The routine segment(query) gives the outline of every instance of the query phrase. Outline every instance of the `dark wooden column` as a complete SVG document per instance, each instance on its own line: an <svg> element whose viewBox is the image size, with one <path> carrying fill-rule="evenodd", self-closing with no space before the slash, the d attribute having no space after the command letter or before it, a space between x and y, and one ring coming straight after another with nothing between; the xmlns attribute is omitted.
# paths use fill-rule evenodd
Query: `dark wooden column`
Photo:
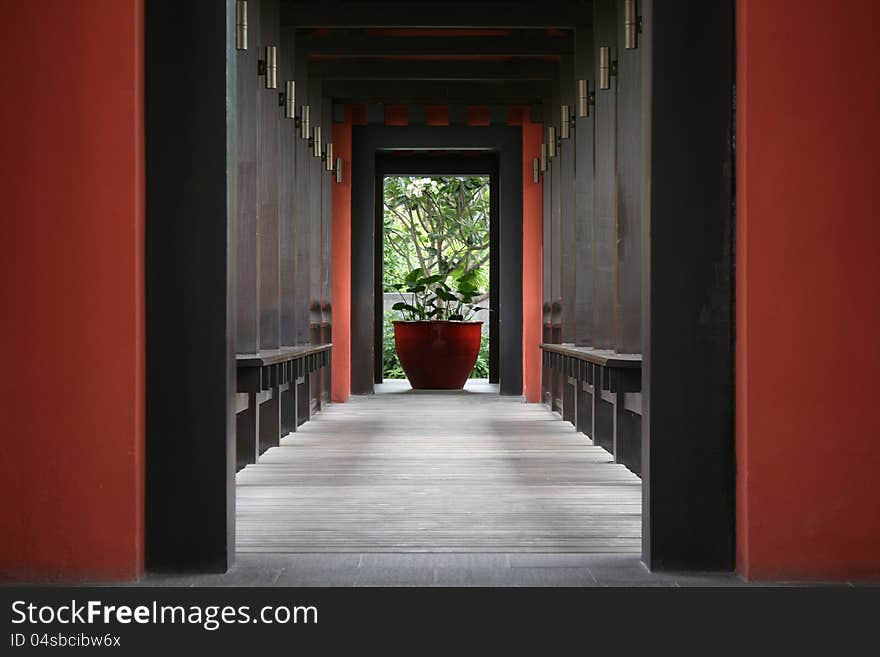
<svg viewBox="0 0 880 657"><path fill-rule="evenodd" d="M237 267L236 290L236 351L240 353L253 353L259 349L259 332L257 250L257 99L259 79L256 74L259 55L257 48L253 47L246 50L236 51L234 55L237 73L237 153L238 163L236 180L237 190ZM251 25L249 35L252 44L260 42L259 2L250 7Z"/></svg>
<svg viewBox="0 0 880 657"><path fill-rule="evenodd" d="M651 269L643 268L644 347L643 428L643 559L652 569L732 569L734 559L733 346L732 326L733 294L732 264L733 222L732 193L733 155L734 12L732 0L709 3L687 0L674 3L643 3L645 31L640 47L652 53L650 115L651 168L650 221L642 230Z"/></svg>
<svg viewBox="0 0 880 657"><path fill-rule="evenodd" d="M560 259L561 331L560 340L564 343L574 343L576 334L575 308L576 292L575 294L576 276L575 187L576 183L575 160L576 152L575 148L574 131L571 130L569 139L560 139L559 167L560 229ZM559 95L560 105L568 105L569 112L573 112L575 103L575 82L572 56L562 56L559 71ZM557 116L552 122L562 130L561 109L557 109Z"/></svg>
<svg viewBox="0 0 880 657"><path fill-rule="evenodd" d="M553 288L552 284L553 276L553 232L552 209L552 175L548 154L544 162L546 169L543 174L542 197L542 226L543 232L542 255L542 342L547 343L553 343ZM545 360L542 370L542 401L546 404L552 404L552 371L547 365ZM542 155L547 149L547 128L552 118L552 103L550 99L545 99L542 115L544 122L542 133Z"/></svg>
<svg viewBox="0 0 880 657"><path fill-rule="evenodd" d="M620 48L618 52L616 149L617 153L616 166L617 219L616 226L617 289L616 294L617 318L615 341L616 350L622 353L641 353L641 259L642 219L644 170L647 165L649 154L642 137L644 120L647 115L643 108L642 97L642 64L647 52L644 48L630 49ZM617 43L624 43L624 0L617 0Z"/></svg>
<svg viewBox="0 0 880 657"><path fill-rule="evenodd" d="M311 242L310 195L309 172L311 153L307 140L302 138L302 128L296 130L296 136L294 149L296 174L294 203L295 219L295 252L296 256L294 292L297 310L295 317L295 344L307 344L311 342L309 301L311 290L311 268L312 246ZM295 54L296 105L298 114L302 112L302 107L310 102L308 78L308 67L305 55L298 47Z"/></svg>
<svg viewBox="0 0 880 657"><path fill-rule="evenodd" d="M298 133L295 120L283 115L279 131L280 213L279 247L280 265L280 344L287 347L296 345L296 317L301 311L296 294L296 219L295 210L296 188L296 160L295 151L298 139ZM295 80L295 29L282 26L281 31L278 74L279 92L284 93L286 102L286 80ZM279 387L280 436L296 431L296 385L294 379Z"/></svg>
<svg viewBox="0 0 880 657"><path fill-rule="evenodd" d="M611 89L601 90L596 83L595 133L595 148L596 168L595 172L594 235L593 246L595 257L594 265L593 334L593 346L597 348L614 348L616 316L616 151L617 77L611 77ZM617 58L615 0L594 0L594 44L597 55L594 64L594 79L599 80L598 53L600 47L609 47L612 61Z"/></svg>
<svg viewBox="0 0 880 657"><path fill-rule="evenodd" d="M146 371L146 563L150 570L225 571L234 560L235 384L233 336L235 332L234 308L237 196L236 182L237 70L234 47L235 2L154 0L145 4L146 99L146 291Z"/></svg>
<svg viewBox="0 0 880 657"><path fill-rule="evenodd" d="M280 345L280 194L279 124L282 116L278 101L279 89L266 89L266 76L260 76L257 88L257 183L258 269L260 349L277 349ZM279 47L280 37L278 0L260 0L260 35L258 40L252 42L260 58L266 60L265 47L271 46Z"/></svg>
<svg viewBox="0 0 880 657"><path fill-rule="evenodd" d="M580 346L592 345L593 338L593 311L594 277L593 241L594 221L594 138L595 112L590 107L590 117L577 117L573 135L576 151L575 168L576 182L575 205L575 257L573 266L575 271L575 330L574 343ZM588 80L589 89L595 89L596 81L594 70L593 42L591 21L586 21L576 29L576 51L574 61L575 78ZM577 116L577 98L572 111Z"/></svg>
<svg viewBox="0 0 880 657"><path fill-rule="evenodd" d="M327 171L328 160L325 160L322 175L322 323L322 344L332 343L332 228L333 214L332 203L334 179L334 175ZM333 142L333 134L334 110L331 98L324 97L322 102L323 108L323 122L327 143ZM331 367L322 367L322 394L324 403L329 403L332 395ZM335 166L335 161L328 161L331 167Z"/></svg>
<svg viewBox="0 0 880 657"><path fill-rule="evenodd" d="M279 127L280 189L281 206L280 217L280 285L281 333L280 341L282 346L292 346L297 344L296 333L296 317L299 310L296 293L296 234L295 211L296 187L296 161L295 152L299 133L294 119L283 118ZM279 58L279 92L286 93L286 80L295 80L295 29L284 27L281 31Z"/></svg>
<svg viewBox="0 0 880 657"><path fill-rule="evenodd" d="M324 121L322 99L322 80L314 75L309 77L308 86L311 109L312 131L312 150L309 155L307 164L310 192L308 197L310 230L309 241L311 254L310 261L309 319L310 339L311 344L320 344L322 340L321 330L322 324L322 243L323 239L322 214L322 163L320 157L314 157L314 149L320 128L320 149L326 142L326 127ZM321 371L317 370L311 374L310 402L312 414L320 410L322 384Z"/></svg>

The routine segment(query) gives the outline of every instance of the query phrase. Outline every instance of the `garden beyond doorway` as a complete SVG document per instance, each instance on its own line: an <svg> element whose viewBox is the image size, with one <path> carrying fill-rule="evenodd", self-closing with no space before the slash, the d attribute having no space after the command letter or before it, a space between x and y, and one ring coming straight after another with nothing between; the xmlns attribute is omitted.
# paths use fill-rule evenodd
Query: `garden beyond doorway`
<svg viewBox="0 0 880 657"><path fill-rule="evenodd" d="M383 378L402 379L405 375L395 348L393 321L411 317L416 307L430 317L444 312L455 318L483 321L479 353L469 378L489 378L489 314L491 286L490 265L491 239L490 235L491 177L478 175L434 176L401 176L385 176L383 183L383 345ZM423 290L422 280L442 287ZM430 303L425 303L424 291L431 294Z"/></svg>

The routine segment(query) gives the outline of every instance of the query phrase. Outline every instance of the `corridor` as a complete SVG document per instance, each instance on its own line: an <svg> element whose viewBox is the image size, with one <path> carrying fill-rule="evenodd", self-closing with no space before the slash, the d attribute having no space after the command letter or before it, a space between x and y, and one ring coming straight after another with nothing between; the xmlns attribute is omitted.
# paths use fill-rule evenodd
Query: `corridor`
<svg viewBox="0 0 880 657"><path fill-rule="evenodd" d="M373 552L610 553L640 553L641 483L637 477L548 409L497 394L497 387L484 382L470 382L464 391L412 391L405 381L377 385L377 395L354 397L348 404L334 404L237 474L237 550L241 553Z"/></svg>

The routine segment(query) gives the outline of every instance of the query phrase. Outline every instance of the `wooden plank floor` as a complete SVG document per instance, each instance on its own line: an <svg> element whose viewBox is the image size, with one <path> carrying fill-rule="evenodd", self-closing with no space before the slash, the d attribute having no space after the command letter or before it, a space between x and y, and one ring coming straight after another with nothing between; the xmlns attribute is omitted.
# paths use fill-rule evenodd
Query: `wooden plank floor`
<svg viewBox="0 0 880 657"><path fill-rule="evenodd" d="M641 482L637 477L546 408L496 394L496 388L485 383L470 384L463 392L416 392L400 382L381 385L382 393L332 405L237 475L237 547L240 552L640 552Z"/></svg>

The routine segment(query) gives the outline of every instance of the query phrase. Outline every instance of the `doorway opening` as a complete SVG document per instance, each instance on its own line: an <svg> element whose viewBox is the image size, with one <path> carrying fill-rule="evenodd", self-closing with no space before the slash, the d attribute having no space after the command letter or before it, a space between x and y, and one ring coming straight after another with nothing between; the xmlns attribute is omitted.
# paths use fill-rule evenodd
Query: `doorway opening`
<svg viewBox="0 0 880 657"><path fill-rule="evenodd" d="M376 268L381 290L382 320L376 324L381 328L381 371L377 371L377 381L407 379L395 346L394 320L447 318L453 320L482 322L479 352L468 379L484 379L494 384L498 382L496 301L492 294L492 282L498 275L495 243L496 227L491 218L497 207L493 207L492 176L487 174L463 175L387 175L382 178L382 199L381 230L377 230L377 244L381 259Z"/></svg>

